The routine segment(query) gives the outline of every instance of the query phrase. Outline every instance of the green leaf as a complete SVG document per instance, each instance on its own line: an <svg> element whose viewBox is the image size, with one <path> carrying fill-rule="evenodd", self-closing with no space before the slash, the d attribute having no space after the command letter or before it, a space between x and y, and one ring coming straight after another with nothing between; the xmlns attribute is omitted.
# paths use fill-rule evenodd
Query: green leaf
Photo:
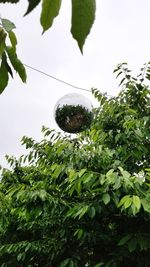
<svg viewBox="0 0 150 267"><path fill-rule="evenodd" d="M133 198L133 203L138 210L140 209L141 205L141 201L139 197L134 195Z"/></svg>
<svg viewBox="0 0 150 267"><path fill-rule="evenodd" d="M132 199L131 198L127 198L125 202L124 201L124 205L125 209L126 209L131 206L132 202Z"/></svg>
<svg viewBox="0 0 150 267"><path fill-rule="evenodd" d="M93 179L93 173L85 173L83 177L83 184L89 183L92 179L93 181L92 177Z"/></svg>
<svg viewBox="0 0 150 267"><path fill-rule="evenodd" d="M118 167L118 169L119 169L121 173L124 178L125 179L129 179L131 177L130 173L124 170L123 169L122 167Z"/></svg>
<svg viewBox="0 0 150 267"><path fill-rule="evenodd" d="M21 0L0 0L0 3L17 3Z"/></svg>
<svg viewBox="0 0 150 267"><path fill-rule="evenodd" d="M128 248L130 253L136 250L137 244L137 240L138 239L134 238L130 240L128 244Z"/></svg>
<svg viewBox="0 0 150 267"><path fill-rule="evenodd" d="M78 215L80 220L81 219L87 211L89 207L87 204L86 206L85 206L78 210L78 211L75 215L74 217L76 218Z"/></svg>
<svg viewBox="0 0 150 267"><path fill-rule="evenodd" d="M48 0L43 0L42 5L42 11L40 21L43 28L43 32L44 32L50 28L52 26L54 18L59 14L59 12L61 5L61 0L52 0L46 1Z"/></svg>
<svg viewBox="0 0 150 267"><path fill-rule="evenodd" d="M107 193L103 194L103 195L102 199L105 205L107 205L110 201L110 195Z"/></svg>
<svg viewBox="0 0 150 267"><path fill-rule="evenodd" d="M15 48L17 44L17 39L15 33L12 31L10 31L9 34L9 38L13 48Z"/></svg>
<svg viewBox="0 0 150 267"><path fill-rule="evenodd" d="M117 74L116 78L117 78L122 74L122 70Z"/></svg>
<svg viewBox="0 0 150 267"><path fill-rule="evenodd" d="M123 78L119 84L119 86L124 82L126 78Z"/></svg>
<svg viewBox="0 0 150 267"><path fill-rule="evenodd" d="M150 213L150 202L145 199L141 199L141 201L143 208L146 212Z"/></svg>
<svg viewBox="0 0 150 267"><path fill-rule="evenodd" d="M80 228L76 230L74 234L75 237L76 235L79 240L83 235L84 233L83 229Z"/></svg>
<svg viewBox="0 0 150 267"><path fill-rule="evenodd" d="M2 58L2 60L0 70L0 94L3 92L6 87L8 83L9 77L7 69L3 60Z"/></svg>
<svg viewBox="0 0 150 267"><path fill-rule="evenodd" d="M66 259L62 262L61 263L59 266L60 267L73 267L74 265L73 261L69 258Z"/></svg>
<svg viewBox="0 0 150 267"><path fill-rule="evenodd" d="M3 63L5 66L8 72L11 76L13 79L13 73L11 68L7 61L7 57L5 52L4 52L2 57Z"/></svg>
<svg viewBox="0 0 150 267"><path fill-rule="evenodd" d="M16 71L19 75L23 82L26 82L26 77L27 79L26 72L24 66L20 60L18 59L15 49L13 47L7 46L6 49L8 56L12 65Z"/></svg>
<svg viewBox="0 0 150 267"><path fill-rule="evenodd" d="M127 200L131 198L130 195L125 195L122 199L121 197L120 203L119 201L118 207L123 206L121 205L125 205L124 204Z"/></svg>
<svg viewBox="0 0 150 267"><path fill-rule="evenodd" d="M28 0L29 3L28 8L24 16L28 14L39 4L41 0Z"/></svg>
<svg viewBox="0 0 150 267"><path fill-rule="evenodd" d="M92 26L94 22L95 18L96 5L96 1L94 0L72 0L72 23L71 32L73 36L73 37L78 43L78 45L81 51L82 54L83 52L83 46L85 42L86 38L90 32Z"/></svg>
<svg viewBox="0 0 150 267"><path fill-rule="evenodd" d="M11 31L16 28L15 24L9 20L7 19L1 19L3 28L8 32Z"/></svg>
<svg viewBox="0 0 150 267"><path fill-rule="evenodd" d="M96 214L96 212L94 207L90 207L88 211L88 214L91 219L93 219Z"/></svg>
<svg viewBox="0 0 150 267"><path fill-rule="evenodd" d="M5 47L5 40L7 35L3 28L0 27L0 59L2 55Z"/></svg>
<svg viewBox="0 0 150 267"><path fill-rule="evenodd" d="M53 176L56 180L62 172L63 171L63 167L60 165L61 166L57 165L57 167L56 167L54 172L53 175Z"/></svg>
<svg viewBox="0 0 150 267"><path fill-rule="evenodd" d="M104 266L104 263L102 262L97 264L93 267L100 267Z"/></svg>
<svg viewBox="0 0 150 267"><path fill-rule="evenodd" d="M22 253L19 253L17 256L17 260L20 261L22 257Z"/></svg>
<svg viewBox="0 0 150 267"><path fill-rule="evenodd" d="M132 235L130 234L127 235L120 239L119 243L117 244L120 246L124 245L125 244L131 239Z"/></svg>
<svg viewBox="0 0 150 267"><path fill-rule="evenodd" d="M83 175L86 171L86 169L82 169L80 170L78 176L79 174L79 177L83 176Z"/></svg>

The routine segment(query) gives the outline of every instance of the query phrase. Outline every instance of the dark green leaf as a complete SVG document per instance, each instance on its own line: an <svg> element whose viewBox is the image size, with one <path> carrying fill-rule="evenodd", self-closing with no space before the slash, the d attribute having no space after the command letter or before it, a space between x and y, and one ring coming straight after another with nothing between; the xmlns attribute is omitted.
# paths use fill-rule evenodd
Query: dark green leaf
<svg viewBox="0 0 150 267"><path fill-rule="evenodd" d="M126 78L123 78L120 83L119 86L124 82Z"/></svg>
<svg viewBox="0 0 150 267"><path fill-rule="evenodd" d="M3 28L0 27L0 59L2 55L5 47L5 40L7 35Z"/></svg>
<svg viewBox="0 0 150 267"><path fill-rule="evenodd" d="M0 0L0 3L17 3L21 0Z"/></svg>
<svg viewBox="0 0 150 267"><path fill-rule="evenodd" d="M107 205L110 201L110 195L107 193L103 194L103 195L102 199L105 205Z"/></svg>
<svg viewBox="0 0 150 267"><path fill-rule="evenodd" d="M83 46L85 42L86 38L90 32L92 26L94 22L95 18L96 4L95 0L72 0L72 23L71 32L74 38L78 43L79 49L80 47L81 52L83 52Z"/></svg>
<svg viewBox="0 0 150 267"><path fill-rule="evenodd" d="M131 239L132 235L130 234L127 235L122 238L121 239L118 244L120 246L124 245L125 244Z"/></svg>
<svg viewBox="0 0 150 267"><path fill-rule="evenodd" d="M5 52L4 51L2 58L3 63L5 66L7 70L13 79L13 73L11 68L7 61L7 57Z"/></svg>
<svg viewBox="0 0 150 267"><path fill-rule="evenodd" d="M135 250L137 246L137 240L138 239L134 238L130 240L128 244L128 248L130 253L134 251L135 251Z"/></svg>
<svg viewBox="0 0 150 267"><path fill-rule="evenodd" d="M26 72L24 66L18 58L16 52L14 48L12 47L7 46L6 50L11 63L14 68L19 75L23 82L26 82L26 77L27 79Z"/></svg>
<svg viewBox="0 0 150 267"><path fill-rule="evenodd" d="M6 87L8 83L9 78L8 73L8 71L6 67L4 61L3 63L3 58L2 60L0 70L0 94L3 92Z"/></svg>
<svg viewBox="0 0 150 267"><path fill-rule="evenodd" d="M59 266L60 267L64 267L68 266L68 265L70 261L69 257L68 259L66 259L62 262L61 263Z"/></svg>
<svg viewBox="0 0 150 267"><path fill-rule="evenodd" d="M93 219L96 214L95 208L94 207L90 207L88 211L88 213L89 217Z"/></svg>
<svg viewBox="0 0 150 267"><path fill-rule="evenodd" d="M17 44L17 39L15 33L12 31L10 31L9 34L9 38L12 45L12 47L14 47L15 48Z"/></svg>
<svg viewBox="0 0 150 267"><path fill-rule="evenodd" d="M26 15L30 13L41 1L42 0L28 0L29 3L28 8L25 14Z"/></svg>
<svg viewBox="0 0 150 267"><path fill-rule="evenodd" d="M118 78L122 73L122 71L121 71L117 74L116 78Z"/></svg>
<svg viewBox="0 0 150 267"><path fill-rule="evenodd" d="M59 14L59 12L61 5L61 0L52 0L46 1L48 0L43 0L42 4L42 8L41 19L40 19L42 27L43 27L43 32L44 32L50 28L52 26L54 18Z"/></svg>

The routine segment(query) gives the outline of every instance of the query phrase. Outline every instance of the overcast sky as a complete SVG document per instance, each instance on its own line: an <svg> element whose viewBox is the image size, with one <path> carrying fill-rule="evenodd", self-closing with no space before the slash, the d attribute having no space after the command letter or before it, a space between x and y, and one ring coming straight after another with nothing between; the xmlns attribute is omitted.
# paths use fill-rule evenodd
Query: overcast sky
<svg viewBox="0 0 150 267"><path fill-rule="evenodd" d="M72 37L70 31L71 23L71 7L70 0L63 0L60 15L55 19L54 26L41 37L42 29L39 22L41 8L40 4L30 15L23 17L27 7L27 1L23 0L18 4L0 4L0 13L2 17L12 20L17 27L15 31L18 39L18 57L25 63L75 85L89 89L95 87L102 91L115 96L119 91L118 85L119 81L116 80L113 70L118 63L124 62L128 62L130 68L134 70L136 74L145 62L150 61L150 36L149 32L150 22L150 0L97 0L97 8L96 19L90 35L87 38L84 48L84 55L81 55L76 42ZM8 154L17 156L22 154L24 150L20 143L21 137L25 135L30 136L40 141L42 125L58 129L55 123L53 115L53 111L55 104L59 98L68 93L81 93L87 96L93 102L92 94L73 89L47 77L28 69L27 68L28 79L26 84L22 84L17 75L9 83L8 87L0 97L0 164L6 166L4 155Z"/></svg>

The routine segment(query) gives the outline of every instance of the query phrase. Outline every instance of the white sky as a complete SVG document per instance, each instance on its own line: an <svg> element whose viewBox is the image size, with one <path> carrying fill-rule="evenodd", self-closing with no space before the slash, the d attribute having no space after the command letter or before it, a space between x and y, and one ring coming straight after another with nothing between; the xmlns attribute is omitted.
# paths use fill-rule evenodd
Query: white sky
<svg viewBox="0 0 150 267"><path fill-rule="evenodd" d="M18 39L18 57L25 63L66 81L81 87L89 89L95 87L102 91L115 96L119 90L118 86L119 80L116 80L113 71L117 64L123 62L128 62L129 66L137 74L144 63L150 61L150 36L149 32L150 20L150 0L97 0L97 7L96 20L91 32L86 41L84 48L84 55L82 56L77 46L76 42L72 37L70 32L71 22L71 0L63 0L60 15L54 20L54 26L41 37L42 29L39 22L41 8L40 4L32 13L25 17L23 15L27 8L27 1L21 1L18 5L6 4L0 4L0 13L3 18L7 18L14 22L17 28L15 31ZM81 93L85 95L93 101L91 94L73 89L47 77L39 74L27 68L28 79L26 84L22 84L21 80L16 75L13 81L11 78L8 87L0 97L0 164L6 165L4 155L8 154L17 156L25 152L20 143L22 136L27 135L39 140L41 136L41 129L42 125L58 129L55 123L53 115L53 111L56 101L65 94L70 93Z"/></svg>

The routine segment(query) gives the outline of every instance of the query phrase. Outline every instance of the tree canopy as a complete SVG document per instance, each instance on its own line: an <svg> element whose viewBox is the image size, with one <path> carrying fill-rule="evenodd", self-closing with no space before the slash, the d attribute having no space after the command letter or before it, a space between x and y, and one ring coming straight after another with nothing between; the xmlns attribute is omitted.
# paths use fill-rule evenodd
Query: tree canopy
<svg viewBox="0 0 150 267"><path fill-rule="evenodd" d="M20 266L85 267L83 266L98 267L104 266L109 267L132 266L143 267L150 266L150 152L150 101L149 86L145 85L144 78L149 78L149 63L143 67L140 74L135 79L126 64L119 64L114 72L121 78L122 89L118 96L111 98L95 89L91 90L99 102L99 107L93 110L94 120L90 129L83 132L75 137L62 135L45 127L42 129L44 136L42 141L38 142L28 137L23 137L22 142L30 152L18 159L6 156L11 166L10 170L4 169L1 174L0 193L1 216L0 227L0 265L4 267Z"/></svg>

